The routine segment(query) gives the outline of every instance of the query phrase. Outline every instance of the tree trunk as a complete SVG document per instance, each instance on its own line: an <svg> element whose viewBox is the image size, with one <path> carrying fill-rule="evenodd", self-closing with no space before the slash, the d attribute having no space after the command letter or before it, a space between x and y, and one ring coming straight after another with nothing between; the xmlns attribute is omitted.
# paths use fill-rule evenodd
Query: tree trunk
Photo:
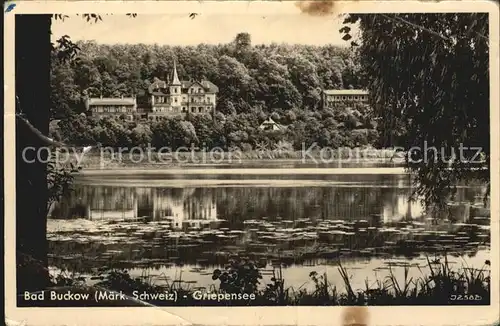
<svg viewBox="0 0 500 326"><path fill-rule="evenodd" d="M22 123L16 119L16 240L17 292L30 291L36 291L44 288L49 284L47 254L48 246L46 238L47 206L47 190L46 163L47 151L42 151L40 157L44 162L37 158L37 151L43 146L41 141ZM51 15L16 15L15 32L16 93L19 105L15 110L22 113L30 123L44 134L48 135L50 99L50 65L51 43L50 37ZM23 151L29 147L33 147L26 152L23 158ZM27 162L34 159L33 163Z"/></svg>

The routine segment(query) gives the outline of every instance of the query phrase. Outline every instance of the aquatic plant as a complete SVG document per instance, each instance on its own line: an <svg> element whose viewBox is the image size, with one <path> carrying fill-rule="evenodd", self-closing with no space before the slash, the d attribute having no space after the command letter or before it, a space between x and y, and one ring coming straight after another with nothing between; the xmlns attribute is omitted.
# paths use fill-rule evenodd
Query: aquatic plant
<svg viewBox="0 0 500 326"><path fill-rule="evenodd" d="M180 300L176 302L147 302L159 305L325 305L439 305L462 304L487 305L490 301L490 261L486 261L480 269L470 267L465 263L459 268L453 270L446 255L432 260L427 258L428 274L418 267L422 274L418 277L409 277L410 266L404 266L404 276L402 280L395 276L395 268L391 266L388 275L383 279L379 279L371 286L366 279L364 288L358 289L354 288L348 271L338 260L337 265L345 290L340 290L329 282L327 274L314 271L309 274L309 279L315 285L313 289L304 287L305 283L298 288L286 287L282 272L282 265L278 264L273 268L271 281L263 287L259 287L263 272L248 258L233 258L224 270L215 269L211 278L221 281L218 286L202 287L192 287L188 281L182 281L182 271L171 280L163 274L156 276L151 275L148 268L143 271L140 277L132 277L126 269L102 267L91 279L99 281L94 286L112 291L120 291L129 295L135 291L151 293L170 292L176 291ZM224 293L239 294L254 294L255 300L250 301L225 301L195 300L192 295L196 291L214 294ZM63 272L54 277L54 286L80 286L85 283L81 274ZM161 285L155 283L161 278Z"/></svg>
<svg viewBox="0 0 500 326"><path fill-rule="evenodd" d="M254 262L250 260L238 258L234 258L229 261L229 264L225 266L225 270L222 271L219 269L214 270L212 277L213 280L220 280L220 290L227 293L256 293L261 278L262 280L262 275Z"/></svg>

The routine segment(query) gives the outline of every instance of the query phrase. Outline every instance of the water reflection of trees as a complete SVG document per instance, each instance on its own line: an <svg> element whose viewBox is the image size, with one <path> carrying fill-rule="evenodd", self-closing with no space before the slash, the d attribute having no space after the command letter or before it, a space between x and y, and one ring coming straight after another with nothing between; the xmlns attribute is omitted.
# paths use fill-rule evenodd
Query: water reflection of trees
<svg viewBox="0 0 500 326"><path fill-rule="evenodd" d="M393 180L394 187L343 186L321 187L235 187L213 188L145 188L94 186L77 186L72 197L58 204L51 213L54 218L89 217L89 212L98 211L114 211L118 213L126 211L134 211L135 217L151 217L158 219L167 216L184 215L186 219L202 219L211 214L228 221L230 225L240 225L244 220L267 218L271 220L278 219L294 220L306 218L311 220L332 219L341 219L345 220L364 219L375 214L381 215L387 221L394 218L417 217L423 213L419 203L407 204L411 189L398 182ZM478 189L461 188L455 201L474 201L480 192Z"/></svg>

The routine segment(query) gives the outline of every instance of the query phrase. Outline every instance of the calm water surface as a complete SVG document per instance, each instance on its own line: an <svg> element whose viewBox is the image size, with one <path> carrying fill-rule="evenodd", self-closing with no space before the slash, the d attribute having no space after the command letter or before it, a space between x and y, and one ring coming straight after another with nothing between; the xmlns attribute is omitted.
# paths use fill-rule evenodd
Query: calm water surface
<svg viewBox="0 0 500 326"><path fill-rule="evenodd" d="M387 274L390 266L412 265L411 275L420 275L417 265L425 268L427 257L445 251L451 254L452 264L468 263L480 268L489 257L489 220L481 208L474 209L475 216L467 218L457 206L447 220L437 223L425 218L421 205L407 202L412 189L408 175L391 172L387 174L361 173L338 173L326 174L324 169L315 170L308 166L307 172L293 171L289 173L281 166L279 172L260 174L248 168L247 172L187 173L180 170L168 173L123 174L118 177L104 174L78 176L74 192L71 197L54 206L48 225L51 266L87 274L102 266L128 267L133 275L146 274L160 282L181 278L198 286L214 284L210 274L216 267L226 263L232 256L249 257L258 261L266 280L270 279L274 270L281 266L286 283L296 288L313 286L308 277L311 271L325 272L333 284L342 285L336 264L340 259L353 277L353 284L364 289L366 280L373 282ZM484 190L480 187L461 187L455 202L477 204ZM403 267L395 272L402 277Z"/></svg>

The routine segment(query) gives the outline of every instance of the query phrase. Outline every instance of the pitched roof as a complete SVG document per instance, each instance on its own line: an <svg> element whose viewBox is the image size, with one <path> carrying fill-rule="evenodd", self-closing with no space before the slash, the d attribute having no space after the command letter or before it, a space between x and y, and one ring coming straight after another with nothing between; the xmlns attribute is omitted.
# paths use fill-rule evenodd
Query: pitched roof
<svg viewBox="0 0 500 326"><path fill-rule="evenodd" d="M136 103L136 99L134 98L89 98L88 100L88 104L91 105L135 105Z"/></svg>
<svg viewBox="0 0 500 326"><path fill-rule="evenodd" d="M219 89L216 85L211 82L207 80L197 81L191 81L183 80L179 82L181 83L182 90L188 89L192 86L196 84L200 85L207 93L218 93ZM170 86L168 83L156 77L155 76L153 81L148 88L148 92L152 94L154 93L158 95L169 95L169 90L168 86ZM156 92L157 88L162 90L160 92Z"/></svg>
<svg viewBox="0 0 500 326"><path fill-rule="evenodd" d="M369 92L365 90L359 89L334 89L330 90L324 90L323 92L328 95L369 95Z"/></svg>
<svg viewBox="0 0 500 326"><path fill-rule="evenodd" d="M272 128L277 127L277 128L282 130L286 128L287 127L282 125L278 123L277 123L270 117L263 122L261 124L259 127L261 129L267 128L270 127Z"/></svg>
<svg viewBox="0 0 500 326"><path fill-rule="evenodd" d="M266 124L276 124L276 122L270 117L264 121L261 125Z"/></svg>
<svg viewBox="0 0 500 326"><path fill-rule="evenodd" d="M154 77L153 82L149 85L148 90L150 93L153 92L154 89L163 88L167 88L167 84L165 81L158 79L160 78Z"/></svg>
<svg viewBox="0 0 500 326"><path fill-rule="evenodd" d="M216 85L211 82L207 80L197 81L189 81L183 80L182 82L181 80L182 87L183 89L187 89L196 84L197 84L204 88L205 92L212 93L216 93L220 90L219 89Z"/></svg>
<svg viewBox="0 0 500 326"><path fill-rule="evenodd" d="M173 74L172 85L180 85L181 83L178 77L178 75L176 66L176 62L174 59L174 69Z"/></svg>

